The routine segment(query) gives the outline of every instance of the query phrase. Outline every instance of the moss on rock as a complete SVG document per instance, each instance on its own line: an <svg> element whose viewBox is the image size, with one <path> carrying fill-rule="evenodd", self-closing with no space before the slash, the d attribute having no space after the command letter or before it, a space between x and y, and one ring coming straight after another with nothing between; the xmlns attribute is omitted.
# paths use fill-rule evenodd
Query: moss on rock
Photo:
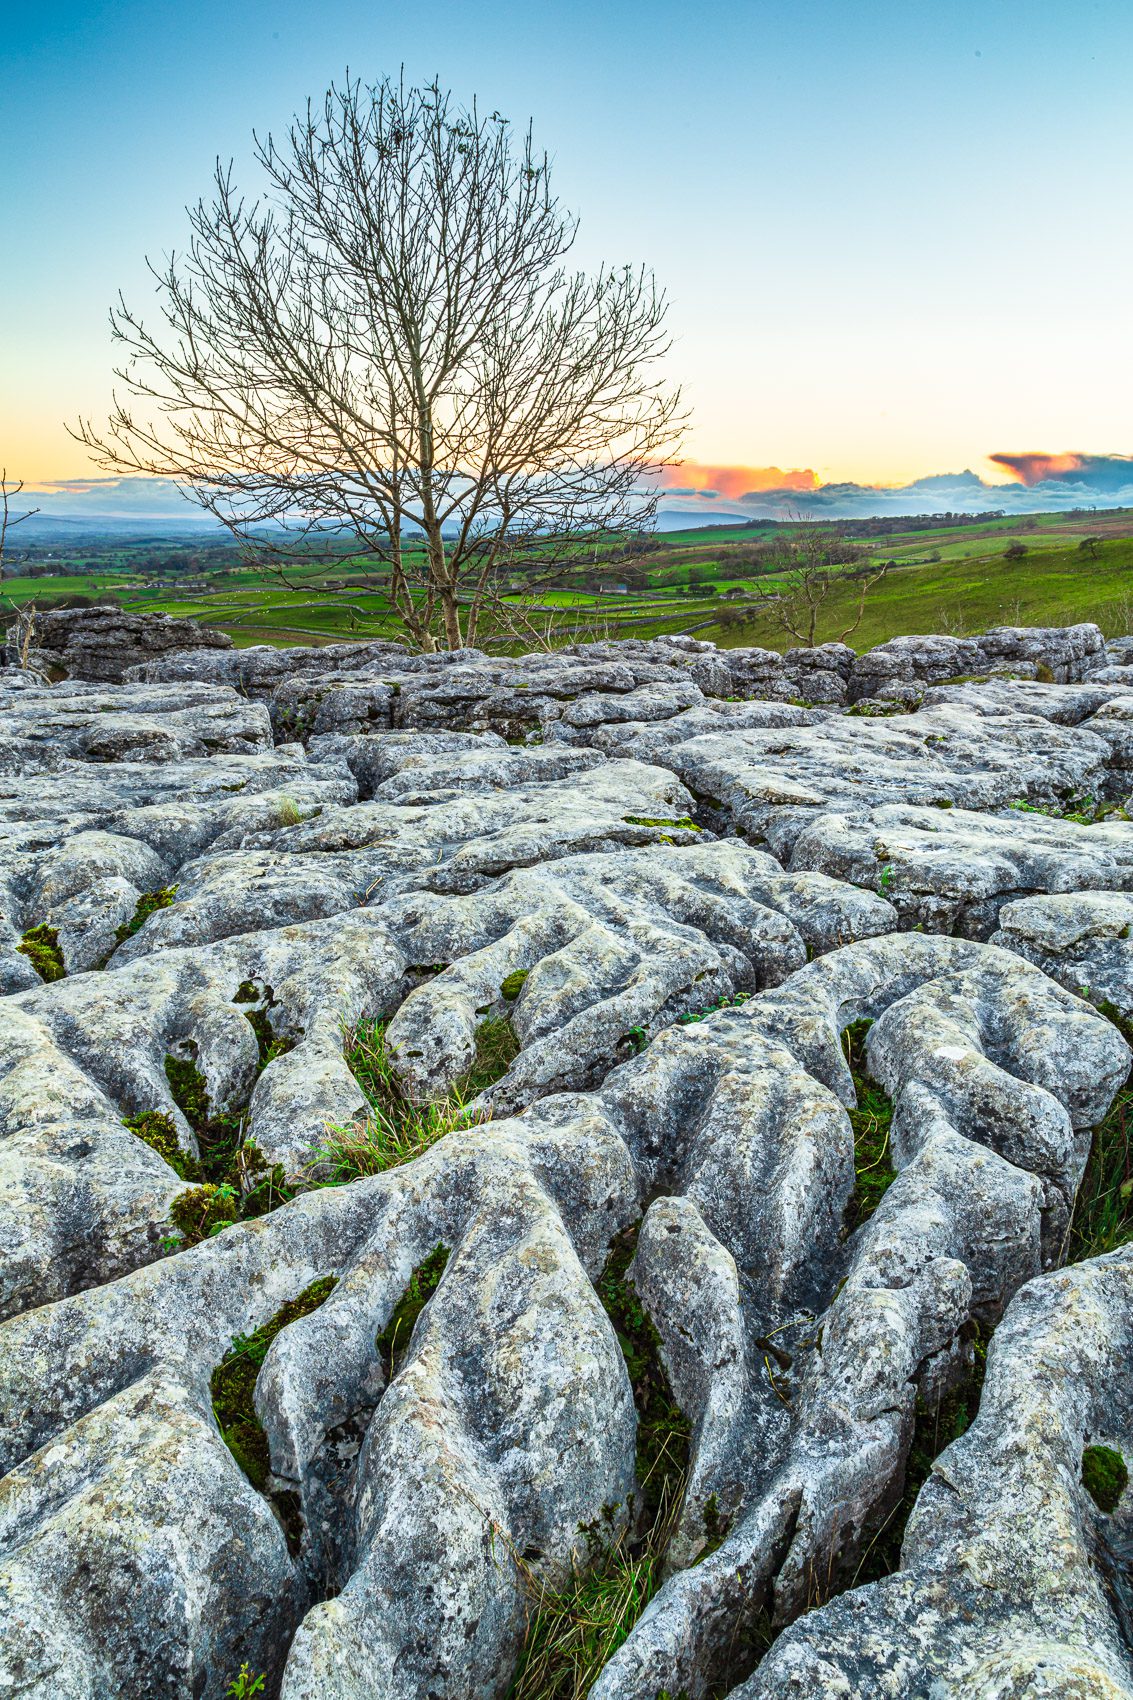
<svg viewBox="0 0 1133 1700"><path fill-rule="evenodd" d="M247 1336L237 1336L212 1374L210 1384L213 1412L223 1439L252 1484L263 1493L271 1469L267 1439L254 1406L254 1390L259 1371L276 1336L291 1323L312 1313L325 1301L338 1282L333 1275L317 1279L292 1300L283 1305L270 1320Z"/></svg>
<svg viewBox="0 0 1133 1700"><path fill-rule="evenodd" d="M1109 1515L1114 1512L1128 1484L1128 1469L1120 1451L1105 1446L1093 1445L1084 1449L1081 1472L1083 1485L1101 1511Z"/></svg>
<svg viewBox="0 0 1133 1700"><path fill-rule="evenodd" d="M16 950L27 956L42 981L50 983L60 980L67 975L57 929L43 923L25 931Z"/></svg>
<svg viewBox="0 0 1133 1700"><path fill-rule="evenodd" d="M127 1129L158 1153L182 1180L197 1181L202 1178L201 1166L197 1158L183 1150L179 1142L176 1127L171 1117L162 1111L147 1111L123 1122Z"/></svg>

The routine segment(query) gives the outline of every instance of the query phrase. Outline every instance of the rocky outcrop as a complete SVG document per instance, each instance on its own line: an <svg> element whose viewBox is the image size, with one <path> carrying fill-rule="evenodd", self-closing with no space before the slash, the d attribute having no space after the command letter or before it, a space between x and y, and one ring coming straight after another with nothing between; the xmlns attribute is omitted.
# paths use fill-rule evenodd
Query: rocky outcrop
<svg viewBox="0 0 1133 1700"><path fill-rule="evenodd" d="M851 702L873 697L898 699L915 686L935 685L977 675L1004 674L1014 678L1066 683L1084 679L1107 663L1106 642L1099 628L1090 622L1062 628L1000 627L973 638L935 635L897 637L855 658L849 678L848 695Z"/></svg>
<svg viewBox="0 0 1133 1700"><path fill-rule="evenodd" d="M414 656L385 643L298 651L179 650L138 664L125 684L0 673L0 1625L0 1688L36 1698L222 1700L243 1665L268 1700L506 1700L520 1664L594 1569L628 1605L590 1686L594 1700L822 1698L1133 1697L1128 1250L1065 1265L1133 1229L1120 1157L1133 1011L1133 709L1118 646L1083 628L899 641L876 652L721 650L688 638L580 645L548 657ZM657 1499L657 1436L688 1449Z"/></svg>
<svg viewBox="0 0 1133 1700"><path fill-rule="evenodd" d="M1107 797L1123 777L1111 775L1111 745L1091 729L1063 729L1035 717L1005 713L987 717L966 707L948 704L892 718L823 717L815 724L704 733L670 745L658 759L679 776L710 819L729 825L755 843L766 842L777 856L788 858L798 837L820 813L850 813L890 803L997 812L1016 802L1055 807L1066 796ZM641 747L631 740L627 754Z"/></svg>
<svg viewBox="0 0 1133 1700"><path fill-rule="evenodd" d="M999 911L999 928L992 941L1021 955L1068 988L1098 1004L1109 1005L1127 1019L1133 1018L1133 896L1123 891L1082 891L1069 895L1030 897L1006 905Z"/></svg>
<svg viewBox="0 0 1133 1700"><path fill-rule="evenodd" d="M156 612L132 612L112 607L40 611L35 617L29 663L53 677L120 683L132 669L151 662L157 657L195 652L230 651L234 642L229 635L191 620ZM4 655L11 665L18 660L9 643Z"/></svg>
<svg viewBox="0 0 1133 1700"><path fill-rule="evenodd" d="M1029 807L1010 807L992 815L951 807L922 807L889 804L855 813L822 813L813 818L794 842L790 868L816 871L885 893L906 926L985 939L995 930L1003 906L1030 894L1133 890L1133 833L1124 817L1091 824L1049 816Z"/></svg>

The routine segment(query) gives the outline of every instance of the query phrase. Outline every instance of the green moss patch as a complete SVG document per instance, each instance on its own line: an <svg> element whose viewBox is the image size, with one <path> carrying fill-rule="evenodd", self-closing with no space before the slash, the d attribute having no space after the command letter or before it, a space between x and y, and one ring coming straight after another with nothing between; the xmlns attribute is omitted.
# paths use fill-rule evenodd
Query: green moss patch
<svg viewBox="0 0 1133 1700"><path fill-rule="evenodd" d="M266 1435L255 1409L253 1398L256 1380L271 1344L284 1327L318 1309L337 1285L335 1276L317 1279L249 1336L237 1336L212 1374L210 1383L213 1412L224 1441L249 1480L263 1493L270 1471L270 1457Z"/></svg>
<svg viewBox="0 0 1133 1700"><path fill-rule="evenodd" d="M138 932L153 913L173 905L179 887L173 886L157 891L143 894L139 897L134 914L130 921L119 926L116 931L116 943L120 944Z"/></svg>
<svg viewBox="0 0 1133 1700"><path fill-rule="evenodd" d="M518 997L528 977L530 970L515 970L501 982L500 993L503 999L508 1002L514 1002Z"/></svg>
<svg viewBox="0 0 1133 1700"><path fill-rule="evenodd" d="M681 829L686 831L699 832L703 830L688 816L673 818L661 818L629 816L622 817L625 824L629 824L655 828L672 829Z"/></svg>
<svg viewBox="0 0 1133 1700"><path fill-rule="evenodd" d="M852 1232L872 1215L896 1175L890 1156L890 1134L893 1106L888 1094L868 1073L865 1051L865 1037L873 1022L863 1019L851 1025L843 1034L843 1049L852 1077L858 1106L848 1113L854 1136L855 1187L848 1209L848 1227Z"/></svg>
<svg viewBox="0 0 1133 1700"><path fill-rule="evenodd" d="M299 1188L288 1181L281 1164L270 1165L254 1141L246 1137L247 1107L217 1112L213 1110L205 1079L193 1059L168 1055L163 1063L173 1100L195 1132L201 1155L193 1175L171 1164L182 1177L204 1183L176 1197L169 1218L182 1237L181 1245L194 1245L234 1224L264 1215L295 1196ZM259 1053L257 1073L294 1045L293 1037L275 1034L270 1021L270 990L268 1006L244 1012L255 1034ZM235 1002L250 1002L248 991L260 997L249 981L239 988Z"/></svg>
<svg viewBox="0 0 1133 1700"><path fill-rule="evenodd" d="M1109 1447L1093 1445L1085 1448L1082 1460L1081 1480L1086 1490L1103 1513L1113 1514L1128 1484L1128 1469L1121 1453Z"/></svg>
<svg viewBox="0 0 1133 1700"><path fill-rule="evenodd" d="M161 1156L182 1180L195 1181L202 1179L201 1165L195 1157L180 1146L176 1127L171 1117L161 1111L147 1111L124 1122L125 1127Z"/></svg>
<svg viewBox="0 0 1133 1700"><path fill-rule="evenodd" d="M376 1337L376 1349L390 1381L400 1370L408 1352L414 1327L421 1313L435 1292L447 1264L449 1254L447 1248L439 1243L432 1253L417 1267L384 1330Z"/></svg>
<svg viewBox="0 0 1133 1700"><path fill-rule="evenodd" d="M741 992L729 997L723 997L710 1004L683 1013L677 1017L677 1023L683 1025L696 1024L720 1009L739 1007L746 1003L754 993Z"/></svg>
<svg viewBox="0 0 1133 1700"><path fill-rule="evenodd" d="M66 970L57 930L44 923L25 931L17 948L18 952L26 955L42 981L52 983L66 977Z"/></svg>
<svg viewBox="0 0 1133 1700"><path fill-rule="evenodd" d="M1018 812L1038 814L1076 824L1092 825L1108 819L1124 820L1129 818L1123 806L1115 802L1100 802L1091 795L1072 794L1061 798L1055 803L1047 805L1032 804L1024 799L1014 800L1007 806Z"/></svg>

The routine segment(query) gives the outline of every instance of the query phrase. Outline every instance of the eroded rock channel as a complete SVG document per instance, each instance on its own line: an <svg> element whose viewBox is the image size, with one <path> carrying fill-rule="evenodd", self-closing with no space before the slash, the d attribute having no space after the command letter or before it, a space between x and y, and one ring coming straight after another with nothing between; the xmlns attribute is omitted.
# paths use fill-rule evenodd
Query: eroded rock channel
<svg viewBox="0 0 1133 1700"><path fill-rule="evenodd" d="M0 668L0 1694L217 1700L262 1676L267 1700L821 1700L1133 1697L1133 1142L1127 1125L1133 1008L1133 670L1094 626L898 640L873 652L720 650L687 638L579 646L547 657L413 656L387 643L277 652L103 628L55 631L32 671Z"/></svg>

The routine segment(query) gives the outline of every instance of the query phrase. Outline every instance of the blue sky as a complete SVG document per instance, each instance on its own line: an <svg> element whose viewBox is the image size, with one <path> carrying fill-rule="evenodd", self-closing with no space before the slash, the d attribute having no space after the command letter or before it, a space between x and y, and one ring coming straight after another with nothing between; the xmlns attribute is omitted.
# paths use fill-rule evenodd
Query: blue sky
<svg viewBox="0 0 1133 1700"><path fill-rule="evenodd" d="M89 465L61 421L106 408L111 357L105 312L117 289L145 306L145 253L160 256L184 237L184 204L206 189L215 155L247 159L251 129L282 128L293 109L348 67L368 79L405 68L534 126L556 161L556 188L582 216L581 260L647 261L672 294L673 364L695 413L688 454L708 464L815 468L820 477L892 481L975 464L991 451L1133 450L1133 200L1128 189L1133 137L1133 7L1110 0L1088 3L760 0L697 7L626 0L547 6L444 0L426 6L345 0L124 4L21 7L0 31L5 265L1 268L0 461L33 479L81 475Z"/></svg>

